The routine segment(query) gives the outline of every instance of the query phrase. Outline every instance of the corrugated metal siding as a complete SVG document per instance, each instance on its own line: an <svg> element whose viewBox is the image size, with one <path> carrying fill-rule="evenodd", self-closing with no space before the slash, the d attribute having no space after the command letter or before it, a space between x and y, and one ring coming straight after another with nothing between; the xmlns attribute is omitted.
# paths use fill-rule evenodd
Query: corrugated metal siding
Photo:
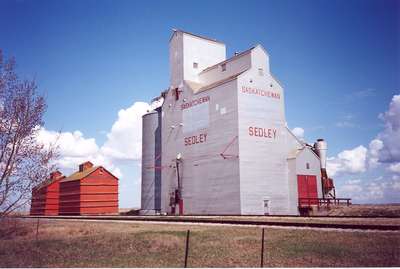
<svg viewBox="0 0 400 269"><path fill-rule="evenodd" d="M278 84L274 83L272 77L267 74L260 76L256 68L252 68L251 72L247 72L240 76L238 87L239 135L240 169L241 214L264 214L263 200L269 200L270 214L289 214L289 198L287 152L287 133L285 123L283 90ZM250 132L250 127L270 129L276 132L271 137L259 136ZM279 98L272 98L265 95L268 91L279 94ZM245 89L257 89L262 91L251 93L245 91ZM259 68L267 69L264 65Z"/></svg>
<svg viewBox="0 0 400 269"><path fill-rule="evenodd" d="M188 49L191 43L177 33L170 41L171 86L165 97L165 101L162 107L162 127L161 138L163 149L159 166L162 178L161 193L161 212L171 212L170 203L171 194L177 189L177 155L181 153L182 159L178 161L183 188L182 192L184 207L184 214L263 214L267 203L270 214L298 214L297 174L308 161L312 167L310 173L316 176L318 196L320 196L320 179L316 169L316 159L306 150L298 156L288 158L303 146L288 130L286 125L283 89L278 81L270 74L269 57L262 47L258 46L229 63L224 72L219 64L203 72L197 77L198 70L191 70L192 64L202 57L202 51ZM149 194L153 198L154 187L145 185L154 182L154 170L151 174L141 174L152 179L148 182L143 183L142 202ZM149 152L143 150L147 162L154 166L154 138L149 137ZM262 136L251 134L249 127L271 132ZM227 158L221 154L229 144ZM226 81L222 79L232 74L238 74ZM154 135L144 130L143 137ZM218 83L204 87L209 81ZM178 101L175 93L180 92Z"/></svg>
<svg viewBox="0 0 400 269"><path fill-rule="evenodd" d="M184 214L240 214L239 175L238 157L233 157L238 155L237 126L237 106L236 81L230 81L212 90L193 95L192 90L185 87L180 99L176 102L172 95L167 96L163 109L163 120L162 137L163 151L162 156L163 162L162 177L163 183L162 187L163 211L170 212L169 203L169 195L177 186L177 175L174 160L178 153L182 154L181 174L183 186ZM193 124L189 122L183 122L181 104L203 97L207 98L208 114L203 114L208 125L206 127L202 126L198 129L192 128L185 132L179 124ZM206 141L185 146L185 138L197 137L201 135L207 135ZM225 159L220 155L230 142L233 142L225 154L233 155ZM173 130L171 126L177 126Z"/></svg>
<svg viewBox="0 0 400 269"><path fill-rule="evenodd" d="M46 190L45 188L41 188L32 192L31 207L30 214L33 215L44 215L45 211L46 199Z"/></svg>
<svg viewBox="0 0 400 269"><path fill-rule="evenodd" d="M60 188L60 215L80 215L103 214L118 214L118 180L104 169L100 167L93 172L80 180L66 181L61 181Z"/></svg>
<svg viewBox="0 0 400 269"><path fill-rule="evenodd" d="M60 180L57 180L45 186L44 186L37 190L32 192L31 206L30 213L32 215L58 215L59 211L59 184Z"/></svg>
<svg viewBox="0 0 400 269"><path fill-rule="evenodd" d="M100 168L95 171L86 177L80 180L81 184L80 190L81 200L80 211L81 215L90 214L118 214L118 180L110 174L105 170ZM102 194L105 196L100 196L97 194ZM83 196L86 196L86 199L83 199Z"/></svg>
<svg viewBox="0 0 400 269"><path fill-rule="evenodd" d="M296 158L291 158L293 159L288 159L288 176L289 194L288 192L289 198L289 210L288 214L293 215L297 215L299 214L298 205L298 193L297 184L296 163Z"/></svg>
<svg viewBox="0 0 400 269"><path fill-rule="evenodd" d="M143 214L150 213L155 213L155 211L161 209L161 168L162 164L161 149L161 108L156 111L150 113L143 116L142 155L142 176L141 199L141 208Z"/></svg>
<svg viewBox="0 0 400 269"><path fill-rule="evenodd" d="M80 213L80 182L81 181L78 180L74 181L60 182L60 205L59 214L62 215L79 215Z"/></svg>
<svg viewBox="0 0 400 269"><path fill-rule="evenodd" d="M45 215L58 215L59 211L59 190L60 182L61 181L57 180L46 187L46 198Z"/></svg>

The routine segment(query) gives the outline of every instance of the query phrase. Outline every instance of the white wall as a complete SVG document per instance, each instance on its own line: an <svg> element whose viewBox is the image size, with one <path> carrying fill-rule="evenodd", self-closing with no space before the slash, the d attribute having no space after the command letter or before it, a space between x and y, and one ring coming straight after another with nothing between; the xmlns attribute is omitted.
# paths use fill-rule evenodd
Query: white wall
<svg viewBox="0 0 400 269"><path fill-rule="evenodd" d="M303 149L303 145L287 127L287 141L286 141L288 161L288 178L289 194L288 192L289 198L289 210L288 214L299 215L298 208L298 199L297 176L297 172L296 167L297 155L299 150Z"/></svg>
<svg viewBox="0 0 400 269"><path fill-rule="evenodd" d="M225 60L226 58L226 49L224 44L217 42L212 41L187 34L183 34L184 70L184 80L188 80L192 81L199 82L198 74L203 70L208 67ZM193 62L199 63L197 68L193 68Z"/></svg>
<svg viewBox="0 0 400 269"><path fill-rule="evenodd" d="M251 55L252 67L256 70L260 69L258 68L263 68L264 73L266 74L270 74L270 68L269 57L267 53L264 48L260 45L258 45L251 51Z"/></svg>
<svg viewBox="0 0 400 269"><path fill-rule="evenodd" d="M251 51L238 57L233 60L228 61L225 63L226 69L225 71L222 71L221 64L217 65L210 69L202 72L199 75L199 82L204 85L208 85L227 78L240 73L247 70L251 67Z"/></svg>
<svg viewBox="0 0 400 269"><path fill-rule="evenodd" d="M252 52L257 59L264 59L265 61L259 60L250 70L240 76L239 80L238 95L239 133L240 167L240 183L242 214L264 214L263 202L264 198L270 200L270 214L288 214L289 210L288 183L288 170L286 146L287 135L284 111L284 101L283 90L278 84L274 83L272 78L269 73L259 74L258 68L263 68L263 70L270 70L267 67L267 56L261 48L257 47ZM250 134L249 127L256 127L276 130L273 138L255 136ZM250 92L243 92L243 89L250 89Z"/></svg>
<svg viewBox="0 0 400 269"><path fill-rule="evenodd" d="M169 57L170 59L170 85L174 88L179 87L184 80L188 80L198 82L198 74L206 68L226 59L226 51L225 44L203 38L179 31L175 31L170 41ZM192 67L194 62L198 64L197 68Z"/></svg>
<svg viewBox="0 0 400 269"><path fill-rule="evenodd" d="M162 108L162 211L169 212L169 193L178 187L175 160L178 153L182 154L181 174L183 185L184 214L264 214L264 199L270 200L270 214L298 214L297 205L297 174L301 173L305 162L310 162L311 172L318 175L318 196L321 192L319 162L307 148L295 159L288 159L289 152L303 146L288 131L286 125L283 88L275 78L270 74L269 57L262 47L258 46L246 53L226 63L226 71L222 72L220 65L199 74L205 68L225 60L225 45L180 32L176 32L170 42L171 88L179 87L183 91L177 101L171 89L168 93ZM183 80L188 80L200 83L204 86L241 73L238 77L214 88L195 94ZM229 157L224 159L219 154L234 140L228 151ZM259 137L259 130L266 129L270 137ZM181 105L202 99L194 105L185 108ZM193 62L198 62L198 69L193 68ZM194 138L198 143L188 145Z"/></svg>
<svg viewBox="0 0 400 269"><path fill-rule="evenodd" d="M288 214L293 215L299 215L298 206L298 189L297 184L296 163L296 158L290 158L292 159L288 159L288 170L289 170L288 174L288 178L289 194L288 192L289 199L289 203L288 210L289 208Z"/></svg>
<svg viewBox="0 0 400 269"><path fill-rule="evenodd" d="M183 36L182 32L174 32L169 44L169 53L170 75L170 85L174 88L178 87L182 82L183 80Z"/></svg>
<svg viewBox="0 0 400 269"><path fill-rule="evenodd" d="M315 175L317 178L317 185L318 197L322 199L322 191L321 176L320 163L319 158L308 148L306 148L300 152L297 156L296 161L296 174L299 175ZM310 167L307 170L306 163L309 163ZM297 188L297 184L296 182L296 186Z"/></svg>
<svg viewBox="0 0 400 269"><path fill-rule="evenodd" d="M163 107L163 163L164 167L162 172L163 188L163 194L167 193L177 187L177 174L172 162L178 153L182 154L181 176L183 183L184 214L240 214L239 169L239 161L237 157L229 157L225 159L220 155L232 140L233 142L225 154L238 155L237 126L237 106L236 81L233 80L208 91L195 94L187 86L183 87L184 91L177 102L172 95L168 95ZM207 117L208 126L200 125L198 129L192 127L185 131L185 125L190 123L184 121L182 115L199 106L206 108L208 113L204 113L199 117ZM205 97L207 101L182 110L182 105ZM188 138L198 137L202 135L203 142L197 144L185 145ZM164 211L169 212L169 199L165 194L162 202ZM175 125L176 129L170 129L171 125ZM207 137L204 142L204 134ZM187 116L186 121L191 119Z"/></svg>

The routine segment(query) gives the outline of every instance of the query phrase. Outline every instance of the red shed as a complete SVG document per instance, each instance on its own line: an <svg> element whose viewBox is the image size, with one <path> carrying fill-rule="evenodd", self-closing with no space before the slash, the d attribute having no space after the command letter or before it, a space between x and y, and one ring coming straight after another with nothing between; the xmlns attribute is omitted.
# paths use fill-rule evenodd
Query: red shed
<svg viewBox="0 0 400 269"><path fill-rule="evenodd" d="M89 161L79 165L79 170L61 181L60 186L60 215L85 215L108 214L118 214L118 178L116 177L102 166L95 166Z"/></svg>
<svg viewBox="0 0 400 269"><path fill-rule="evenodd" d="M60 171L55 171L50 174L50 178L32 189L32 195L30 215L58 215L59 211L59 189L60 181L65 178Z"/></svg>

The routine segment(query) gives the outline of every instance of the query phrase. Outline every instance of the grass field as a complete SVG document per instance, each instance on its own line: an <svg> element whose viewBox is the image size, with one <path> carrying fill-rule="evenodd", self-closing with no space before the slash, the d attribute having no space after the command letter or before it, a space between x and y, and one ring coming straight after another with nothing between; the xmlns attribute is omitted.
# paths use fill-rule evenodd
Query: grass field
<svg viewBox="0 0 400 269"><path fill-rule="evenodd" d="M40 220L38 240L36 240L36 220L29 219L14 223L14 219L0 223L0 267L183 267L186 235L187 228L191 230L188 267L260 267L261 229L254 227L168 225L163 224L121 223ZM287 229L265 228L265 267L336 267L400 266L400 232L319 231L307 229Z"/></svg>
<svg viewBox="0 0 400 269"><path fill-rule="evenodd" d="M376 204L372 205L364 204L362 205L358 204L354 204L348 207L346 206L338 206L334 207L325 214L331 216L363 216L367 217L371 216L378 217L400 217L400 204ZM322 211L321 214L324 214Z"/></svg>

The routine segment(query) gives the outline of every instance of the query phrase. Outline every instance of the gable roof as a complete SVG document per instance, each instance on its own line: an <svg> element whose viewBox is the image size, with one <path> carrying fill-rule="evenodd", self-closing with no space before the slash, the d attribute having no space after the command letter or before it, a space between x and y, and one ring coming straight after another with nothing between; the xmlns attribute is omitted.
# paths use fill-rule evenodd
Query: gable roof
<svg viewBox="0 0 400 269"><path fill-rule="evenodd" d="M302 147L302 148L294 150L290 152L289 153L287 159L293 159L297 158L298 155L306 149L308 150L319 160L320 158L310 147L305 145L305 146Z"/></svg>
<svg viewBox="0 0 400 269"><path fill-rule="evenodd" d="M229 77L225 78L221 80L216 81L210 84L202 86L203 87L198 88L195 90L192 88L195 94L211 89L226 83L236 79L237 78L242 74L246 72L248 70L244 70L244 71L237 73ZM191 88L191 84L187 84L190 86ZM185 82L187 82L186 80Z"/></svg>
<svg viewBox="0 0 400 269"><path fill-rule="evenodd" d="M306 145L306 143L300 140L288 127L287 125L286 128L286 129L291 136L299 143L302 147Z"/></svg>
<svg viewBox="0 0 400 269"><path fill-rule="evenodd" d="M252 47L250 48L227 59L215 64L208 67L201 71L200 74L204 73L218 66L232 61L245 55L250 53L255 47Z"/></svg>
<svg viewBox="0 0 400 269"><path fill-rule="evenodd" d="M118 178L113 175L113 174L103 167L101 166L95 166L82 171L83 172L78 171L74 173L62 180L60 181L63 182L78 181L88 176L95 171L100 168L103 168L104 170L105 171L113 177L118 180Z"/></svg>
<svg viewBox="0 0 400 269"><path fill-rule="evenodd" d="M263 50L263 51L269 58L269 54L265 48L260 44L256 44L253 48L257 48L257 47Z"/></svg>
<svg viewBox="0 0 400 269"><path fill-rule="evenodd" d="M78 171L74 173L62 180L62 182L65 182L79 180L89 175L99 168L101 166L95 166L90 168L89 168L83 171L82 172Z"/></svg>
<svg viewBox="0 0 400 269"><path fill-rule="evenodd" d="M55 178L49 178L40 183L34 187L33 186L33 191L37 191L43 188L48 186L57 181L60 180L64 179L65 177L63 174L62 176Z"/></svg>

